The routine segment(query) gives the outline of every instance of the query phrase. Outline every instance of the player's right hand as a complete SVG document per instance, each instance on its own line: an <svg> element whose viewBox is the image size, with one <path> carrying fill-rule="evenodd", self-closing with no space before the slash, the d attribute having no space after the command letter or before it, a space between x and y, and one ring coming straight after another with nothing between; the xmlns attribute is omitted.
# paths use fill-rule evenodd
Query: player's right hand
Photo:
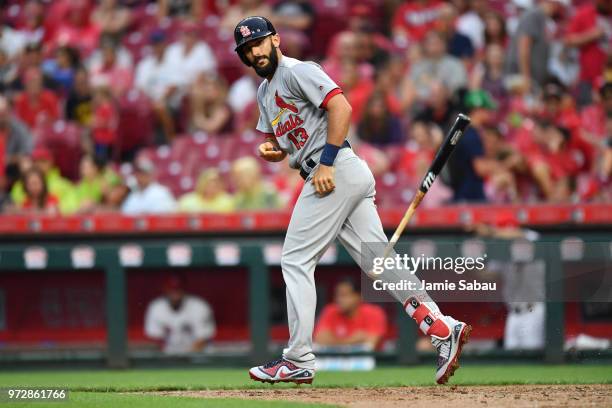
<svg viewBox="0 0 612 408"><path fill-rule="evenodd" d="M272 162L277 162L281 161L286 157L286 153L281 150L271 142L267 141L259 145L258 149L260 157L267 161Z"/></svg>

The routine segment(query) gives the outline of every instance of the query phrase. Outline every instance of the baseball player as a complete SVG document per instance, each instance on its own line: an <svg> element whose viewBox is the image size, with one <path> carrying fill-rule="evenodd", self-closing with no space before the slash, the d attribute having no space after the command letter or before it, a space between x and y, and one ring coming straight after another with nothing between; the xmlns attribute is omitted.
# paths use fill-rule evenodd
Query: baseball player
<svg viewBox="0 0 612 408"><path fill-rule="evenodd" d="M300 61L283 55L279 48L281 39L270 21L263 17L256 16L243 19L235 28L236 51L243 63L252 68L264 79L256 93L260 114L257 129L265 135L265 141L258 146L261 159L276 163L289 155L289 166L300 171L305 183L294 209L286 235L281 258L281 265L286 291L290 340L280 359L249 369L252 380L274 383L279 382L311 383L315 374L315 356L312 349L312 336L315 319L316 297L314 273L317 262L330 244L338 238L356 262L360 261L362 243L383 243L387 242L374 202L375 186L373 175L363 160L356 156L346 138L351 116L351 107L336 83L316 63ZM436 381L441 384L445 383L457 367L462 347L469 337L471 326L443 314L425 291L406 292L399 290L388 292L404 305L406 311L424 333L430 337L439 354ZM402 270L380 275L391 282L402 279L419 281L414 275Z"/></svg>

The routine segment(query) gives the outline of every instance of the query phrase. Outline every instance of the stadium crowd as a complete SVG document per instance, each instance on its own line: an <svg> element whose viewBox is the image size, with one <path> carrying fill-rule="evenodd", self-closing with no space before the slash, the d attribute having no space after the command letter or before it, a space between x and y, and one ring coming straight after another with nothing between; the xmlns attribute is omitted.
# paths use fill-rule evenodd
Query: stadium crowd
<svg viewBox="0 0 612 408"><path fill-rule="evenodd" d="M473 122L425 204L432 206L456 202L518 203L608 201L612 198L612 3L608 0L527 0L499 1L471 0L342 0L330 1L280 0L51 0L3 1L0 35L0 210L5 213L70 214L120 210L126 214L281 209L293 205L303 181L283 163L270 166L256 159L255 148L261 139L254 131L258 115L255 96L260 78L242 64L233 51L233 28L240 19L251 14L269 17L281 34L283 52L289 56L318 61L343 90L353 108L350 140L377 177L378 203L383 206L403 205L414 190L457 112L468 112Z"/></svg>

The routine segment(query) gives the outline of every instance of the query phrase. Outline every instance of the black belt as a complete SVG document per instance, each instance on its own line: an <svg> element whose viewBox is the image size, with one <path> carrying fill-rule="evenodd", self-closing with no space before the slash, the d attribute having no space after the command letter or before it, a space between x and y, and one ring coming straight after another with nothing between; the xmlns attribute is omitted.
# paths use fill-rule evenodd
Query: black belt
<svg viewBox="0 0 612 408"><path fill-rule="evenodd" d="M314 160L311 157L304 162L303 163L300 169L300 176L305 180L307 179L312 170L316 167L318 163ZM351 148L351 144L346 139L341 146L340 149L347 148ZM304 167L306 166L307 168Z"/></svg>

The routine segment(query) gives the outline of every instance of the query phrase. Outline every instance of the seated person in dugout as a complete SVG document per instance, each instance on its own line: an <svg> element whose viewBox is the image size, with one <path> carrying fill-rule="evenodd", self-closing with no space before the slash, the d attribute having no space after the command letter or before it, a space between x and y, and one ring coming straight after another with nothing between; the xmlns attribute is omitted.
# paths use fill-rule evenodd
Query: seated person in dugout
<svg viewBox="0 0 612 408"><path fill-rule="evenodd" d="M206 301L199 297L186 294L184 281L179 276L169 276L164 285L164 295L152 300L147 309L145 319L145 333L147 337L159 341L165 354L178 355L194 352L201 352L209 341L215 336L216 327L212 310Z"/></svg>
<svg viewBox="0 0 612 408"><path fill-rule="evenodd" d="M344 346L352 346L360 349L373 350L378 346L387 330L386 315L380 306L370 304L362 302L358 285L352 278L344 278L335 286L334 302L324 307L316 325L314 333L314 341L319 347L332 348Z"/></svg>

